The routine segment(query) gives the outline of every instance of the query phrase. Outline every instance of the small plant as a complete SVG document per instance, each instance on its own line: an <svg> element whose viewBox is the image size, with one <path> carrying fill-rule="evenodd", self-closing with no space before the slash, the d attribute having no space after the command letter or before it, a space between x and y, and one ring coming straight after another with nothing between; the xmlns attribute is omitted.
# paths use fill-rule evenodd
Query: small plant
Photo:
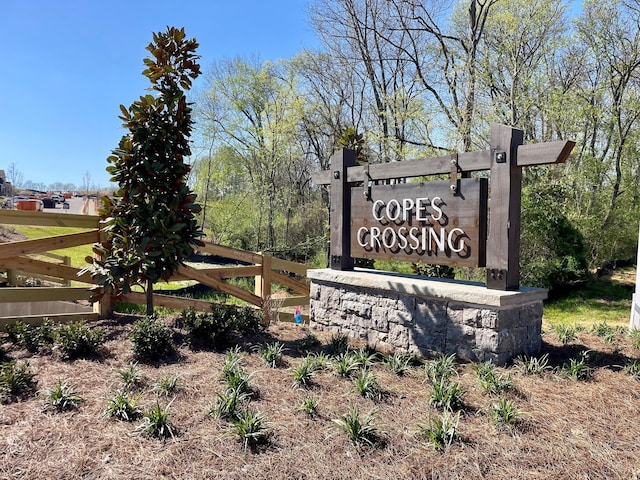
<svg viewBox="0 0 640 480"><path fill-rule="evenodd" d="M106 408L104 412L104 416L109 417L128 422L133 421L140 417L142 412L138 406L138 402L142 394L132 395L129 392L118 390L114 396L108 400Z"/></svg>
<svg viewBox="0 0 640 480"><path fill-rule="evenodd" d="M359 363L361 368L369 368L373 366L378 360L378 353L374 350L370 348L365 347L357 350L353 352L353 355Z"/></svg>
<svg viewBox="0 0 640 480"><path fill-rule="evenodd" d="M312 381L316 370L316 366L313 361L311 357L307 357L295 368L292 371L294 379L293 387L299 387L306 388L312 385Z"/></svg>
<svg viewBox="0 0 640 480"><path fill-rule="evenodd" d="M226 351L224 357L224 361L222 369L222 379L224 380L228 374L237 370L241 369L245 362L243 353L241 351L239 345L234 348Z"/></svg>
<svg viewBox="0 0 640 480"><path fill-rule="evenodd" d="M282 361L282 357L284 349L284 345L279 342L275 342L271 344L267 343L263 343L258 346L257 350L260 357L268 366L272 368L276 368Z"/></svg>
<svg viewBox="0 0 640 480"><path fill-rule="evenodd" d="M611 326L606 323L606 321L602 321L602 322L592 325L591 332L601 338L604 343L609 344L613 343L616 339L619 332L616 328Z"/></svg>
<svg viewBox="0 0 640 480"><path fill-rule="evenodd" d="M513 387L513 382L511 376L504 376L496 372L495 365L491 362L485 362L478 364L474 364L471 368L476 372L480 386L487 394L494 394L505 391L511 390Z"/></svg>
<svg viewBox="0 0 640 480"><path fill-rule="evenodd" d="M319 397L312 395L307 395L303 400L299 409L311 417L318 415Z"/></svg>
<svg viewBox="0 0 640 480"><path fill-rule="evenodd" d="M432 447L439 451L443 451L450 447L454 442L459 440L458 429L460 417L460 411L454 415L448 411L444 411L442 415L430 419L428 425L419 425L419 436L425 440L427 440Z"/></svg>
<svg viewBox="0 0 640 480"><path fill-rule="evenodd" d="M197 312L191 309L182 313L182 322L185 328L189 333L194 343L206 348L217 348L229 344L234 336L262 332L266 327L259 312L255 311L248 307L239 307L235 305L219 304L209 312Z"/></svg>
<svg viewBox="0 0 640 480"><path fill-rule="evenodd" d="M307 352L313 349L318 348L321 344L321 342L314 333L310 332L303 338L299 342L299 349L303 352Z"/></svg>
<svg viewBox="0 0 640 480"><path fill-rule="evenodd" d="M452 376L457 374L455 362L455 354L448 355L450 356L442 355L428 361L425 365L425 372L427 380L433 384L439 383L443 380L447 380Z"/></svg>
<svg viewBox="0 0 640 480"><path fill-rule="evenodd" d="M97 327L91 328L81 321L58 325L55 331L55 347L60 351L63 358L68 359L97 356L99 348L105 341L105 333L104 329Z"/></svg>
<svg viewBox="0 0 640 480"><path fill-rule="evenodd" d="M558 324L554 326L554 330L557 338L564 346L576 340L577 338L578 326L573 325Z"/></svg>
<svg viewBox="0 0 640 480"><path fill-rule="evenodd" d="M378 441L378 430L374 423L374 411L370 412L361 418L359 411L357 406L351 406L348 412L339 419L332 420L340 429L346 433L348 438L354 446L368 445L372 446Z"/></svg>
<svg viewBox="0 0 640 480"><path fill-rule="evenodd" d="M635 329L635 328L631 330L629 334L632 340L633 347L637 349L640 349L640 329Z"/></svg>
<svg viewBox="0 0 640 480"><path fill-rule="evenodd" d="M84 399L76 393L73 387L59 379L56 382L55 387L50 390L44 390L42 393L45 399L45 409L52 409L58 412L74 409L84 402Z"/></svg>
<svg viewBox="0 0 640 480"><path fill-rule="evenodd" d="M489 410L490 418L498 425L508 426L513 425L520 420L522 413L517 408L513 401L504 398L492 404Z"/></svg>
<svg viewBox="0 0 640 480"><path fill-rule="evenodd" d="M339 334L334 334L331 338L325 349L328 355L333 356L344 354L347 352L349 345L349 339L347 335Z"/></svg>
<svg viewBox="0 0 640 480"><path fill-rule="evenodd" d="M217 395L214 405L211 408L207 414L213 418L232 420L238 418L238 412L240 407L249 400L249 395L236 389L229 388L224 392Z"/></svg>
<svg viewBox="0 0 640 480"><path fill-rule="evenodd" d="M121 369L116 370L117 375L121 381L124 389L129 390L136 389L142 386L144 382L144 377L143 373L139 368L137 363L130 363L128 366Z"/></svg>
<svg viewBox="0 0 640 480"><path fill-rule="evenodd" d="M633 359L628 361L624 368L625 373L626 373L631 376L633 376L636 380L640 380L640 359Z"/></svg>
<svg viewBox="0 0 640 480"><path fill-rule="evenodd" d="M333 369L335 374L342 377L350 377L356 373L361 367L361 364L357 357L351 352L346 352L337 356L332 363Z"/></svg>
<svg viewBox="0 0 640 480"><path fill-rule="evenodd" d="M179 375L168 375L158 381L154 386L154 390L158 396L163 396L168 397L168 396L176 393L180 387Z"/></svg>
<svg viewBox="0 0 640 480"><path fill-rule="evenodd" d="M442 410L455 410L462 407L462 398L465 392L462 386L457 382L451 382L443 377L441 380L433 384L433 391L429 399L430 405Z"/></svg>
<svg viewBox="0 0 640 480"><path fill-rule="evenodd" d="M133 326L129 337L132 343L133 352L136 357L152 361L162 360L174 352L174 347L172 341L173 334L170 328L162 324L156 317L145 317L136 321Z"/></svg>
<svg viewBox="0 0 640 480"><path fill-rule="evenodd" d="M354 378L354 382L356 390L361 396L373 400L380 400L383 395L382 389L380 387L374 374L368 370L364 369L359 372L359 374Z"/></svg>
<svg viewBox="0 0 640 480"><path fill-rule="evenodd" d="M542 375L553 368L549 364L549 358L547 353L539 357L519 356L515 358L514 363L516 370L523 375Z"/></svg>
<svg viewBox="0 0 640 480"><path fill-rule="evenodd" d="M31 371L29 362L27 361L18 364L15 360L3 363L0 369L0 402L7 403L17 399L22 398L34 392L37 385L37 380L35 380L35 374Z"/></svg>
<svg viewBox="0 0 640 480"><path fill-rule="evenodd" d="M392 355L388 355L385 360L385 363L388 369L393 373L399 376L403 376L405 373L411 369L412 355L400 352L396 352Z"/></svg>
<svg viewBox="0 0 640 480"><path fill-rule="evenodd" d="M578 356L578 358L570 359L569 363L565 363L562 367L561 371L564 376L582 381L587 381L593 379L594 369L587 364L590 351L583 351Z"/></svg>
<svg viewBox="0 0 640 480"><path fill-rule="evenodd" d="M170 404L163 408L157 403L143 414L142 422L138 427L138 431L156 438L174 438L175 428L169 420L169 412Z"/></svg>
<svg viewBox="0 0 640 480"><path fill-rule="evenodd" d="M7 326L6 329L8 334L9 340L17 346L22 348L26 348L30 353L36 353L47 352L51 350L54 344L54 335L55 325L51 320L45 319L41 325L30 325L19 320L14 323Z"/></svg>
<svg viewBox="0 0 640 480"><path fill-rule="evenodd" d="M267 442L272 434L267 427L267 421L266 416L262 413L249 410L245 410L237 419L232 422L234 432L238 435L245 449L249 446L254 447Z"/></svg>
<svg viewBox="0 0 640 480"><path fill-rule="evenodd" d="M323 352L319 352L308 356L307 358L315 370L324 370L329 368L331 364L331 359Z"/></svg>

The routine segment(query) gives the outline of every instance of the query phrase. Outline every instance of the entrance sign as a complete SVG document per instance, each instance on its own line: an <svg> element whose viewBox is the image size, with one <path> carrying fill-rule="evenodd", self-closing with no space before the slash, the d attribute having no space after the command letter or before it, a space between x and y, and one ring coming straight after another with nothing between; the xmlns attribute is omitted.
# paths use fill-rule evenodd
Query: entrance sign
<svg viewBox="0 0 640 480"><path fill-rule="evenodd" d="M571 140L523 145L523 131L495 123L491 127L490 148L484 151L456 153L438 157L378 164L356 165L355 151L342 149L332 156L330 170L313 175L314 184L331 186L330 213L331 232L330 263L333 270L354 270L353 257L396 259L448 265L486 266L486 288L502 290L519 290L520 219L522 167L565 162L575 145ZM421 188L405 182L411 178L448 174L449 181L425 182ZM489 171L489 188L488 213L485 207L487 186L483 181L464 177L479 171ZM467 182L476 181L476 192ZM394 191L390 181L397 179Z"/></svg>
<svg viewBox="0 0 640 480"><path fill-rule="evenodd" d="M636 262L636 277L635 292L633 295L632 300L630 320L630 324L629 326L630 330L640 329L640 268L638 264L640 261L640 228L639 231L639 235L638 254Z"/></svg>
<svg viewBox="0 0 640 480"><path fill-rule="evenodd" d="M488 186L487 179L461 179L454 191L449 181L440 181L371 186L363 196L361 188L353 187L351 194L351 256L358 258L397 260L476 267L485 265L487 192Z"/></svg>

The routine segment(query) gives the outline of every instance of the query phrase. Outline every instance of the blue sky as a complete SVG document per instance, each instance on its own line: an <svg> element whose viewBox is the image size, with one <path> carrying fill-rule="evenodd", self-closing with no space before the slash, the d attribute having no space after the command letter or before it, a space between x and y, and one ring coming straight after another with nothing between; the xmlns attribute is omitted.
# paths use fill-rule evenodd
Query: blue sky
<svg viewBox="0 0 640 480"><path fill-rule="evenodd" d="M85 173L89 172L93 184L107 187L106 158L125 132L118 117L120 104L128 106L143 93L150 83L141 74L146 45L152 40L152 32L164 30L167 25L185 28L188 37L197 37L203 72L215 61L240 55L257 56L263 60L289 58L305 48L314 46L315 38L308 24L307 0L199 0L111 0L107 1L75 0L0 0L0 30L3 34L3 48L0 57L0 169L6 169L14 162L24 179L47 185L58 182L82 185ZM202 75L193 88L199 88L205 79Z"/></svg>

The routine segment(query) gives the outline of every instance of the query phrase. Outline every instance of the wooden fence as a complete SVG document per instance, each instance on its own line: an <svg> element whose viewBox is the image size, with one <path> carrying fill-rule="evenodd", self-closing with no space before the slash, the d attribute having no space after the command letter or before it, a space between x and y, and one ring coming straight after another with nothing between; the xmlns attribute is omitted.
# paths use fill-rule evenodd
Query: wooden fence
<svg viewBox="0 0 640 480"><path fill-rule="evenodd" d="M99 241L101 234L100 221L98 216L7 210L0 210L0 225L57 226L84 230L79 232L30 240L14 241L0 244L0 269L7 273L6 288L0 288L0 306L7 303L21 303L71 301L87 301L91 298L89 288L94 282L89 274L78 275L82 268L69 265L69 260L49 252L63 248L90 245ZM267 320L277 315L280 320L291 321L295 317L291 307L302 307L304 320L308 321L309 287L305 282L307 266L261 254L208 243L198 251L242 263L236 266L219 266L208 268L182 267L172 281L192 280L242 300L250 305L263 311ZM44 318L60 321L106 318L112 311L112 302L121 301L138 304L147 304L144 293L133 292L118 298L105 298L93 304L93 312L65 313L44 313L20 315L0 315L0 328L18 319L32 323L40 322ZM191 308L201 311L208 311L216 304L203 300L191 299L163 294L154 294L154 305L181 310ZM65 286L47 287L28 287L18 286L19 276L27 276L55 282ZM253 293L225 280L242 277L254 277L255 287ZM294 295L272 294L273 284L281 284ZM69 286L72 281L85 286Z"/></svg>

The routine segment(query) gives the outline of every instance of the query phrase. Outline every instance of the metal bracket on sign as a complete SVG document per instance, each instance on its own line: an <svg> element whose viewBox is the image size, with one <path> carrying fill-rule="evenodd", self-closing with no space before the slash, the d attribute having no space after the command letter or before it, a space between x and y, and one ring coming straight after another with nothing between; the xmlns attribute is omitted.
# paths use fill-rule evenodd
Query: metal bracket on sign
<svg viewBox="0 0 640 480"><path fill-rule="evenodd" d="M364 178L363 185L364 189L363 194L365 198L365 199L370 200L371 198L371 188L373 184L373 180L371 176L370 177L370 173L369 169L370 165L368 162L364 171Z"/></svg>
<svg viewBox="0 0 640 480"><path fill-rule="evenodd" d="M495 156L495 162L498 163L506 163L507 159L507 155L505 151L496 151L494 152Z"/></svg>
<svg viewBox="0 0 640 480"><path fill-rule="evenodd" d="M451 164L450 187L451 191L455 196L459 191L459 183L458 174L460 170L458 162L458 153L452 153L451 156Z"/></svg>

